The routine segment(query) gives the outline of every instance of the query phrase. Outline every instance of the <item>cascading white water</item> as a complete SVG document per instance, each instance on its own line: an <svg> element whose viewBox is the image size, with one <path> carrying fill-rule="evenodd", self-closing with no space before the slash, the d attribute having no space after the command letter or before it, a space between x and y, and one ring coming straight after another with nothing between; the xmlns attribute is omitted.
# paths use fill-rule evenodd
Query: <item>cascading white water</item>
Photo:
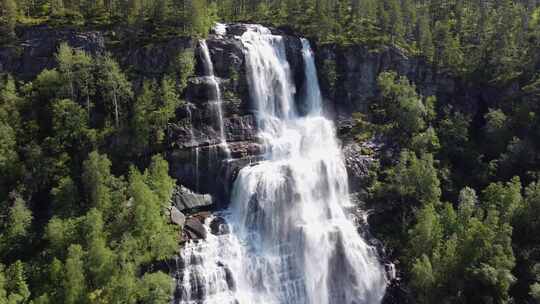
<svg viewBox="0 0 540 304"><path fill-rule="evenodd" d="M180 303L303 304L375 304L381 302L386 286L385 274L374 249L362 239L352 222L348 220L343 208L351 205L347 185L347 174L333 123L322 116L322 104L313 57L308 40L302 40L307 84L304 96L308 111L304 116L298 116L294 100L295 88L285 53L283 37L273 35L265 27L252 25L240 38L245 48L246 65L251 96L256 105L260 136L264 139L267 153L263 162L241 169L234 185L231 207L227 216L231 233L219 236L211 235L205 242L189 243L183 254L183 261L200 260L192 270L187 269L190 284L182 287L198 291L197 297L191 296L181 298ZM193 282L200 282L201 287L193 288Z"/></svg>
<svg viewBox="0 0 540 304"><path fill-rule="evenodd" d="M307 85L305 87L305 91L304 93L306 105L308 106L307 112L311 115L321 115L322 111L322 100L314 57L309 41L305 38L301 38L302 46L302 54L305 66L305 77Z"/></svg>
<svg viewBox="0 0 540 304"><path fill-rule="evenodd" d="M227 145L224 127L223 114L223 104L221 90L218 81L215 76L213 64L210 54L209 49L207 45L206 40L200 40L200 45L203 57L203 66L205 75L208 76L211 83L214 88L214 100L210 101L211 106L216 110L214 110L217 121L217 126L219 133L220 145L223 149L227 155L227 159L230 153Z"/></svg>

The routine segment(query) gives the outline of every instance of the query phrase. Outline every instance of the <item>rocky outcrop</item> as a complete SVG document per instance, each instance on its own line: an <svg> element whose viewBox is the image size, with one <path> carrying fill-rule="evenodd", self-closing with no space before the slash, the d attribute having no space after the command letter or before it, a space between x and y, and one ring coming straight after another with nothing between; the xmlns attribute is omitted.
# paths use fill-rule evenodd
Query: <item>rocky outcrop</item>
<svg viewBox="0 0 540 304"><path fill-rule="evenodd" d="M105 39L103 33L98 31L82 31L71 29L51 29L45 26L37 26L21 30L18 36L20 42L15 46L0 46L0 74L5 73L10 73L24 80L31 80L40 72L44 69L50 69L56 66L55 54L60 44L64 42L77 49L80 49L92 54L102 54L106 51L105 44Z"/></svg>
<svg viewBox="0 0 540 304"><path fill-rule="evenodd" d="M377 78L380 73L387 70L393 70L406 77L415 84L419 92L425 96L433 95L437 97L439 105L451 104L462 112L474 114L483 109L513 94L512 88L506 89L495 89L486 84L476 84L465 79L456 78L446 71L437 69L422 57L409 55L403 50L394 46L380 46L376 49L366 46L357 45L341 47L334 45L325 45L316 48L316 58L321 85L321 89L326 101L327 108L339 119L343 117L348 118L354 112L367 112L370 105L378 95ZM338 80L333 88L324 75L327 71L323 68L325 61L334 62Z"/></svg>
<svg viewBox="0 0 540 304"><path fill-rule="evenodd" d="M170 222L182 228L184 225L186 221L185 215L174 206L172 206L169 208Z"/></svg>
<svg viewBox="0 0 540 304"><path fill-rule="evenodd" d="M171 145L168 155L172 174L179 182L200 193L211 193L216 199L215 207L219 209L228 205L229 193L237 173L244 166L259 159L265 151L257 135L254 103L250 101L243 46L238 37L244 33L249 25L241 24L233 24L228 27L225 35L211 34L206 41L214 69L215 78L204 75L204 57L198 44L197 49L197 74L190 79L186 94L187 103L177 113L178 122L169 127L169 141ZM303 86L304 70L301 50L303 45L298 37L284 36L288 61L298 87ZM218 113L216 109L215 80L221 88L224 139L228 145L222 144Z"/></svg>
<svg viewBox="0 0 540 304"><path fill-rule="evenodd" d="M434 95L446 90L452 91L455 84L453 79L443 74L438 74L423 58L406 56L405 52L395 47L384 47L374 50L366 46L356 46L340 47L333 45L328 45L317 49L316 53L318 65L322 67L324 62L328 60L335 63L336 72L338 77L335 88L330 88L330 84L322 81L321 85L324 96L335 100L335 109L339 114L347 115L353 112L367 112L370 101L378 95L377 78L380 72L387 70L395 70L401 75L407 76L411 81L415 82L425 95ZM324 69L319 69L319 73L325 73ZM323 74L320 78L325 79Z"/></svg>
<svg viewBox="0 0 540 304"><path fill-rule="evenodd" d="M208 209L212 207L213 203L212 197L209 195L198 194L183 186L177 186L173 192L172 199L172 203L175 209L182 212L188 212L199 211L204 209ZM171 216L172 218L172 211Z"/></svg>
<svg viewBox="0 0 540 304"><path fill-rule="evenodd" d="M368 154L367 152L373 149L375 145L371 142L367 142L361 144L355 141L350 140L345 142L343 146L343 154L349 178L349 188L352 193L365 192L365 186L369 177L369 173L375 160L373 156Z"/></svg>

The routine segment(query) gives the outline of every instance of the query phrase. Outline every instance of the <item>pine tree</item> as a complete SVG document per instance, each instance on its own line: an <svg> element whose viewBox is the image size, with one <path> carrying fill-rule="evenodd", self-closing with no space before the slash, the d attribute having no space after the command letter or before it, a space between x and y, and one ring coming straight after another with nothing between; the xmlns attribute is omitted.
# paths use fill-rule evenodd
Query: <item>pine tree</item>
<svg viewBox="0 0 540 304"><path fill-rule="evenodd" d="M101 100L105 103L104 105L108 112L108 116L113 118L114 124L117 129L119 129L121 124L121 119L126 116L128 102L130 101L133 95L131 85L115 60L110 55L106 55L99 58L97 66L97 90L101 95Z"/></svg>
<svg viewBox="0 0 540 304"><path fill-rule="evenodd" d="M171 291L172 293L172 283L169 275L162 272L158 272L154 273L148 273L143 276L141 283L141 293L142 303L153 304L160 304L169 302Z"/></svg>
<svg viewBox="0 0 540 304"><path fill-rule="evenodd" d="M418 17L417 34L417 38L416 38L418 42L419 48L423 55L429 60L433 60L434 54L434 47L432 35L428 17L423 14Z"/></svg>
<svg viewBox="0 0 540 304"><path fill-rule="evenodd" d="M169 168L167 161L160 155L154 155L148 171L148 183L153 191L157 194L159 200L162 206L165 207L168 205L171 198L172 192L175 185L175 180L170 177L168 172Z"/></svg>
<svg viewBox="0 0 540 304"><path fill-rule="evenodd" d="M15 27L17 20L17 4L15 0L0 0L0 42L4 41L3 37L7 38L7 40L12 40L15 36Z"/></svg>
<svg viewBox="0 0 540 304"><path fill-rule="evenodd" d="M88 201L91 207L95 207L96 208L108 216L112 204L111 197L111 192L110 185L112 177L110 171L111 163L106 155L101 155L96 151L94 151L89 154L88 158L83 165L84 169L82 177L84 186Z"/></svg>
<svg viewBox="0 0 540 304"><path fill-rule="evenodd" d="M134 107L134 114L132 120L132 127L134 131L135 150L141 153L146 151L150 146L152 142L153 124L152 116L153 112L156 108L155 103L156 96L155 91L155 83L146 80L143 84L142 90L135 100Z"/></svg>
<svg viewBox="0 0 540 304"><path fill-rule="evenodd" d="M51 0L50 3L51 9L51 15L54 16L62 16L64 13L64 0Z"/></svg>
<svg viewBox="0 0 540 304"><path fill-rule="evenodd" d="M76 215L81 207L80 202L80 198L78 188L72 178L68 176L69 177L62 177L59 181L56 187L52 188L51 193L53 204L52 210L54 214L59 216L65 218Z"/></svg>
<svg viewBox="0 0 540 304"><path fill-rule="evenodd" d="M87 251L87 261L86 266L88 270L88 278L94 287L101 287L106 285L112 274L113 266L113 260L114 256L112 251L107 246L107 242L104 229L104 222L101 213L96 209L91 209L86 215L82 223L82 229L84 233Z"/></svg>
<svg viewBox="0 0 540 304"><path fill-rule="evenodd" d="M169 19L171 12L171 4L170 0L156 0L158 1L154 1L152 9L153 11L152 17L156 22L161 23L168 19Z"/></svg>
<svg viewBox="0 0 540 304"><path fill-rule="evenodd" d="M84 271L85 267L84 260L84 251L80 245L71 245L68 249L68 255L65 264L65 276L63 281L64 295L64 303L69 304L76 304L84 302L86 294L86 284Z"/></svg>
<svg viewBox="0 0 540 304"><path fill-rule="evenodd" d="M9 210L8 215L8 220L5 226L6 230L6 235L7 239L14 242L28 236L29 231L29 227L31 223L32 219L32 212L27 208L25 201L21 197L17 195L14 200L13 204Z"/></svg>
<svg viewBox="0 0 540 304"><path fill-rule="evenodd" d="M58 63L58 70L67 88L65 88L66 94L65 96L74 101L78 101L81 103L85 102L88 117L89 117L92 104L90 98L94 91L94 83L92 75L93 61L91 57L83 51L72 49L67 43L62 43L60 46L56 55L56 59Z"/></svg>
<svg viewBox="0 0 540 304"><path fill-rule="evenodd" d="M27 303L30 297L30 291L28 286L26 282L26 277L23 263L19 260L9 266L6 272L6 288L8 295L7 299L8 299L7 303L12 304L20 304Z"/></svg>
<svg viewBox="0 0 540 304"><path fill-rule="evenodd" d="M391 39L392 43L400 42L403 40L403 36L405 32L403 21L403 15L401 5L398 0L385 0L387 3L387 8L389 11L389 32Z"/></svg>
<svg viewBox="0 0 540 304"><path fill-rule="evenodd" d="M206 0L189 0L188 8L187 12L190 12L186 17L186 21L188 30L190 34L196 37L205 37L209 30L213 21L208 14L208 4Z"/></svg>

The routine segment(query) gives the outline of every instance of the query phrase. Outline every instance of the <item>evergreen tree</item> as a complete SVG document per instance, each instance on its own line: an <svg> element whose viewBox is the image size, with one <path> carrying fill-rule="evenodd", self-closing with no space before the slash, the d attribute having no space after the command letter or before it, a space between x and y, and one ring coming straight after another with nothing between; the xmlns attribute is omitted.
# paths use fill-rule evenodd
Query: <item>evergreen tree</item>
<svg viewBox="0 0 540 304"><path fill-rule="evenodd" d="M132 228L133 234L145 248L149 248L147 252L143 252L142 261L147 261L153 259L161 260L166 258L176 250L177 238L171 227L167 223L163 214L162 204L159 200L159 195L151 190L151 189L145 182L145 177L135 169L131 167L129 179L129 193L133 200L133 211Z"/></svg>
<svg viewBox="0 0 540 304"><path fill-rule="evenodd" d="M378 117L389 124L387 133L404 146L410 146L413 138L428 129L429 123L434 118L434 113L435 97L429 97L424 99L417 93L414 85L410 83L406 77L398 77L395 72L384 72L378 75L378 85L381 91L381 105L376 108L375 111ZM423 141L429 143L434 140L433 135L424 134L433 140ZM423 149L423 147L416 147L416 150ZM420 138L414 142L420 143Z"/></svg>
<svg viewBox="0 0 540 304"><path fill-rule="evenodd" d="M24 200L20 196L16 195L13 204L10 208L8 214L8 219L5 225L5 234L6 238L12 242L19 241L24 238L28 236L29 231L29 227L31 223L32 219L32 212L28 208Z"/></svg>
<svg viewBox="0 0 540 304"><path fill-rule="evenodd" d="M82 177L89 205L96 208L108 216L112 205L111 196L111 191L110 186L112 177L110 173L111 162L109 160L106 155L101 155L96 151L94 151L89 154L88 158L83 165L84 169Z"/></svg>
<svg viewBox="0 0 540 304"><path fill-rule="evenodd" d="M418 17L417 34L417 38L416 38L418 42L419 48L422 53L428 60L432 60L434 56L434 46L431 29L428 17L423 14Z"/></svg>
<svg viewBox="0 0 540 304"><path fill-rule="evenodd" d="M172 282L170 276L164 273L160 272L150 273L144 275L141 282L141 302L147 304L161 304L170 302L170 297L172 290Z"/></svg>
<svg viewBox="0 0 540 304"><path fill-rule="evenodd" d="M66 177L62 177L59 181L57 186L51 189L51 194L53 202L53 213L63 218L65 218L76 215L81 206L79 191L77 186L70 176Z"/></svg>
<svg viewBox="0 0 540 304"><path fill-rule="evenodd" d="M126 108L133 95L131 86L126 77L122 72L118 64L109 54L98 59L97 69L98 68L97 74L98 84L97 86L101 96L101 100L104 102L105 107L108 111L108 115L113 118L115 127L118 129L120 127L121 119L126 116Z"/></svg>
<svg viewBox="0 0 540 304"><path fill-rule="evenodd" d="M19 260L9 266L6 271L6 281L5 286L7 293L7 303L12 304L20 304L27 303L30 297L30 291L26 282L26 277L23 263ZM1 268L0 271L1 274ZM0 297L1 300L1 294Z"/></svg>
<svg viewBox="0 0 540 304"><path fill-rule="evenodd" d="M88 123L87 114L83 108L71 100L67 99L64 99L53 102L52 106L52 127L54 134L54 141L57 149L60 150L67 149L73 151L80 151L83 147L91 145L93 138L93 134L88 128Z"/></svg>
<svg viewBox="0 0 540 304"><path fill-rule="evenodd" d="M175 185L175 180L170 177L168 173L169 167L167 161L160 155L154 155L148 171L148 183L152 190L157 195L160 202L163 207L165 207L168 205L171 198L173 189Z"/></svg>
<svg viewBox="0 0 540 304"><path fill-rule="evenodd" d="M15 0L0 0L0 42L13 39L15 36L15 27L17 20L17 10L18 12L17 3Z"/></svg>
<svg viewBox="0 0 540 304"><path fill-rule="evenodd" d="M97 287L105 286L110 279L113 268L113 252L107 246L103 219L101 213L96 209L91 209L86 215L82 223L82 229L86 239L87 256L86 261L86 266L88 270L88 279L92 286Z"/></svg>
<svg viewBox="0 0 540 304"><path fill-rule="evenodd" d="M153 2L153 18L157 23L163 22L169 18L171 13L171 5L172 5L170 0L158 0Z"/></svg>
<svg viewBox="0 0 540 304"><path fill-rule="evenodd" d="M68 249L68 253L65 265L65 271L63 283L64 293L64 303L69 304L75 304L84 302L87 288L85 279L84 268L84 251L80 245L71 245Z"/></svg>
<svg viewBox="0 0 540 304"><path fill-rule="evenodd" d="M155 109L155 84L154 84L146 80L143 84L142 90L135 100L134 107L134 115L132 119L132 127L134 131L135 146L137 151L143 152L146 151L152 142L151 138L153 129L152 126L152 114Z"/></svg>

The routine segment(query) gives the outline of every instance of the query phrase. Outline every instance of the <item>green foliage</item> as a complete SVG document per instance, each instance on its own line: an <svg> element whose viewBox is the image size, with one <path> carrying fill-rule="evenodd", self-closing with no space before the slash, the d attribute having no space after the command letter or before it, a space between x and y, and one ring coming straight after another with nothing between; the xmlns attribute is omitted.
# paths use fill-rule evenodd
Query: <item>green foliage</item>
<svg viewBox="0 0 540 304"><path fill-rule="evenodd" d="M69 149L73 151L77 151L85 147L90 148L95 141L95 132L88 127L88 114L81 106L69 99L64 99L53 102L51 110L52 114L52 129L54 136L53 140L55 148L59 150L65 149Z"/></svg>
<svg viewBox="0 0 540 304"><path fill-rule="evenodd" d="M150 304L158 304L169 303L172 292L172 281L169 275L161 272L157 272L155 273L147 274L143 276L140 289L141 289L142 296L141 303Z"/></svg>
<svg viewBox="0 0 540 304"><path fill-rule="evenodd" d="M7 221L5 225L5 235L8 240L16 241L17 239L21 239L28 236L29 231L28 230L32 220L32 215L31 211L27 208L26 204L22 198L17 195L14 200L13 204L10 208L8 213L8 217Z"/></svg>
<svg viewBox="0 0 540 304"><path fill-rule="evenodd" d="M429 151L435 151L438 147L438 139L435 130L429 126L435 115L435 97L431 97L424 98L416 92L415 86L409 82L407 78L403 76L399 77L395 72L383 72L378 77L378 85L381 91L382 98L380 103L374 110L375 115L378 123L386 125L382 128L386 134L404 147L408 147L413 149L418 152Z"/></svg>
<svg viewBox="0 0 540 304"><path fill-rule="evenodd" d="M537 301L540 301L540 283L535 283L531 285L530 290L530 294L533 299Z"/></svg>
<svg viewBox="0 0 540 304"><path fill-rule="evenodd" d="M74 50L65 43L62 43L59 47L56 57L58 64L58 70L61 75L64 95L73 100L84 101L86 104L87 111L89 114L91 105L90 100L90 95L92 95L94 90L93 85L92 73L93 61L91 57L83 51L79 50Z"/></svg>
<svg viewBox="0 0 540 304"><path fill-rule="evenodd" d="M84 171L82 176L89 205L96 208L105 213L109 212L112 204L111 199L112 194L111 193L110 185L112 177L110 173L111 162L108 159L106 155L101 155L96 151L94 151L89 154L89 158L83 163Z"/></svg>
<svg viewBox="0 0 540 304"><path fill-rule="evenodd" d="M166 220L163 206L164 202L160 202L160 194L153 191L145 180L149 176L147 172L143 175L134 168L130 169L128 192L133 200L133 213L131 221L131 230L133 234L141 243L137 245L148 249L140 258L142 263L153 259L162 260L166 258L175 252L178 242L177 237L171 227ZM155 176L150 178L154 185L165 181L157 181ZM155 158L153 166L159 166L159 158Z"/></svg>
<svg viewBox="0 0 540 304"><path fill-rule="evenodd" d="M537 233L532 232L539 229L537 183L532 183L523 191L522 182L538 175L528 170L538 168L530 150L536 151L529 136L523 134L535 120L537 108L529 103L520 103L517 109L509 105L488 109L484 116L475 119L454 109L452 105L445 105L436 116L433 100L424 99L404 77L400 78L394 72L382 72L378 79L381 97L371 111L372 121L359 120L361 125L382 135L397 154L382 156L383 169L372 190L371 201L392 214L392 219L385 218L385 227L376 229L387 247L395 250L394 255L406 264L406 277L419 304L440 301L447 303L510 303L514 298L524 302L532 301L537 294L540 264ZM441 25L435 57L441 66L450 67L458 74L464 67L460 55L444 54L452 49L442 42L454 33L446 33ZM471 180L476 182L457 193L454 187L468 184ZM527 89L535 93L534 80ZM455 204L441 202L441 199L454 200ZM474 189L483 189L479 198ZM509 179L512 173L521 176ZM453 65L451 59L459 58Z"/></svg>
<svg viewBox="0 0 540 304"><path fill-rule="evenodd" d="M85 281L84 266L84 252L81 246L75 244L69 246L65 266L63 283L64 299L64 303L74 304L83 302L87 286Z"/></svg>
<svg viewBox="0 0 540 304"><path fill-rule="evenodd" d="M507 301L509 288L515 279L511 272L515 264L511 241L512 231L508 222L493 209L485 209L474 212L476 197L471 189L465 188L460 195L460 206L456 214L452 206L448 204L438 209L431 204L427 205L418 213L417 222L410 232L409 251L411 262L412 283L422 303L430 303L437 299L443 298L455 301L462 301L466 299L477 301L486 301L498 303Z"/></svg>
<svg viewBox="0 0 540 304"><path fill-rule="evenodd" d="M169 72L170 75L173 75L173 77L176 81L177 92L183 92L187 86L189 77L192 76L195 70L195 57L193 49L186 49L178 53L171 65Z"/></svg>
<svg viewBox="0 0 540 304"><path fill-rule="evenodd" d="M179 69L158 81L150 84L133 103L133 86L116 61L109 55L91 55L61 43L56 56L57 67L43 71L31 82L17 83L9 75L0 77L0 262L12 266L0 268L0 303L168 303L173 283L166 274L153 272L156 262L170 259L179 247L179 231L170 224L166 215L175 182L168 174L169 167L164 159L148 150L144 151L151 162L143 173L134 167L128 172L132 154L121 154L126 150L116 148L121 142L134 143L136 138L125 123L130 118L135 131L147 129L146 145L157 149L166 144L165 131L181 102L180 96L194 70L193 51L183 52L179 59ZM78 4L56 2L53 8L63 18L80 13L99 24L99 11L110 6L110 2L82 1ZM31 3L24 2L25 9L32 11ZM174 13L165 9L165 15ZM142 158L137 164L145 165Z"/></svg>
<svg viewBox="0 0 540 304"><path fill-rule="evenodd" d="M321 77L322 75L321 80L328 86L329 90L332 94L335 94L336 90L337 80L337 71L336 64L335 60L329 59L325 59L322 64L321 71L320 70Z"/></svg>
<svg viewBox="0 0 540 304"><path fill-rule="evenodd" d="M2 0L0 3L0 42L6 42L15 37L15 31L14 33L16 23L17 15L17 2L13 0Z"/></svg>
<svg viewBox="0 0 540 304"><path fill-rule="evenodd" d="M13 304L18 304L27 303L30 297L30 292L28 286L26 282L26 277L23 264L21 261L17 261L12 264L6 269L0 263L0 303Z"/></svg>
<svg viewBox="0 0 540 304"><path fill-rule="evenodd" d="M51 193L53 204L53 213L61 217L67 217L76 215L77 210L79 210L81 206L79 191L77 186L73 180L69 177L62 177L59 181L57 186L51 189Z"/></svg>
<svg viewBox="0 0 540 304"><path fill-rule="evenodd" d="M451 112L446 110L444 117L438 121L437 133L440 140L440 144L445 148L440 151L444 158L447 159L463 156L466 151L467 146L469 143L469 130L471 118L460 112L449 113Z"/></svg>
<svg viewBox="0 0 540 304"><path fill-rule="evenodd" d="M400 197L402 201L415 205L424 204L438 204L441 193L439 185L440 184L434 164L433 156L430 154L425 154L418 158L413 151L405 151L401 152L398 164L387 172L389 187Z"/></svg>
<svg viewBox="0 0 540 304"><path fill-rule="evenodd" d="M134 105L134 113L131 124L134 132L135 150L142 152L146 151L151 147L162 144L165 138L165 130L170 119L174 117L176 109L181 103L179 96L176 91L173 81L166 76L162 81L159 89L156 83L145 81L143 84L142 90L136 99Z"/></svg>
<svg viewBox="0 0 540 304"><path fill-rule="evenodd" d="M429 258L424 254L419 259L415 260L411 271L412 279L412 284L418 294L418 298L420 303L431 303L433 300L432 292L437 284L434 272Z"/></svg>
<svg viewBox="0 0 540 304"><path fill-rule="evenodd" d="M160 155L156 155L152 157L152 161L148 171L148 183L150 187L156 194L163 207L167 206L172 194L173 189L175 185L175 180L170 177L168 173L169 167L167 161L163 159Z"/></svg>
<svg viewBox="0 0 540 304"><path fill-rule="evenodd" d="M151 145L152 139L151 140L152 132L152 124L151 117L154 106L155 99L157 99L155 95L155 84L145 81L141 92L136 99L134 104L135 114L132 119L132 124L135 135L134 137L136 142L135 147L140 151L145 151Z"/></svg>
<svg viewBox="0 0 540 304"><path fill-rule="evenodd" d="M17 94L14 80L10 77L3 83L0 82L0 167L0 176L4 176L0 181L0 201L6 199L9 188L17 178L20 172L20 165L18 151L18 145L17 138L19 134L21 125L21 120L19 110L22 100Z"/></svg>
<svg viewBox="0 0 540 304"><path fill-rule="evenodd" d="M438 94L472 87L482 89L482 103L467 105L466 100L442 98L436 113L435 98L422 96L411 82L393 72L382 72L378 80L381 95L369 113L356 114L352 135L358 140L382 138L385 144L381 156L377 149L369 152L381 158L382 171L370 173L376 179L368 198L392 216L375 229L393 256L403 262L404 279L420 303L527 303L540 300L540 239L540 188L537 181L540 132L540 77L537 71L540 35L540 7L531 1L441 1L391 0L283 1L129 0L67 1L57 0L0 0L0 43L8 48L17 41L16 28L43 23L49 26L108 29L115 45L150 43L177 36L205 38L214 21L247 21L282 27L310 38L319 48L329 43L337 56L318 62L321 85L330 96L338 95L342 67L336 66L352 45L362 45L373 51L389 47L411 56L422 55L434 69L415 77L438 80L450 76L460 79L456 88L438 88ZM152 273L155 261L168 259L178 247L178 232L167 223L165 213L175 181L168 176L168 164L159 156L151 156L167 147L166 129L196 68L193 49L180 50L166 74L135 86L110 54L94 56L61 43L56 56L57 67L42 71L32 82L17 82L9 76L0 79L0 262L11 266L0 266L0 303L168 303L172 282L163 272ZM505 88L502 102L483 99ZM144 174L134 167L127 172L134 158L139 169L153 159ZM234 86L238 86L238 75L231 76ZM483 93L484 84L491 86L487 95ZM36 226L46 223L43 233Z"/></svg>
<svg viewBox="0 0 540 304"><path fill-rule="evenodd" d="M508 119L505 113L499 109L489 109L488 113L486 113L484 117L486 121L485 130L487 143L491 149L492 153L498 154L504 151L507 143L510 139L508 124Z"/></svg>
<svg viewBox="0 0 540 304"><path fill-rule="evenodd" d="M522 197L521 193L522 187L519 177L514 177L511 181L504 184L499 182L490 184L482 193L483 201L487 205L483 206L485 210L496 210L499 216L506 221L510 221L513 217L515 211L522 205Z"/></svg>
<svg viewBox="0 0 540 304"><path fill-rule="evenodd" d="M122 72L117 62L109 55L104 56L99 58L98 57L96 77L98 79L97 84L98 85L101 99L107 111L108 122L114 121L114 126L118 129L121 124L121 120L127 116L127 110L128 104L133 95L131 86L126 77Z"/></svg>

